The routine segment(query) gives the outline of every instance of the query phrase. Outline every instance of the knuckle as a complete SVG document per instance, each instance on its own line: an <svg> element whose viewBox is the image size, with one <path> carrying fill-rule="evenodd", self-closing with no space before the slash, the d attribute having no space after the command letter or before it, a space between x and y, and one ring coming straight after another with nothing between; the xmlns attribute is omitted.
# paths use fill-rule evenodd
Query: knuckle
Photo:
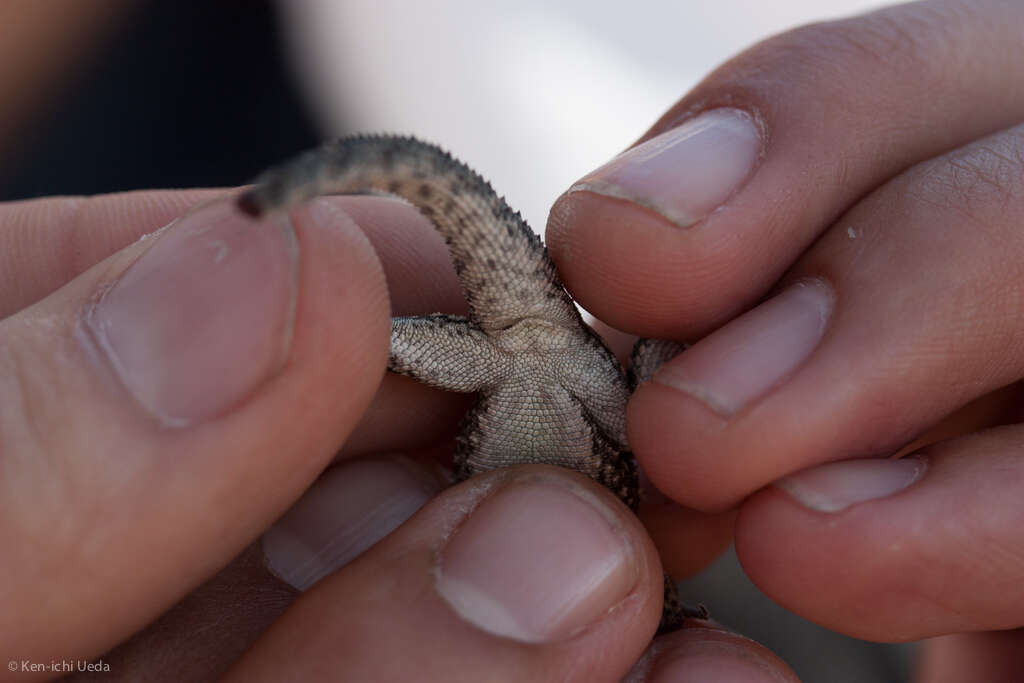
<svg viewBox="0 0 1024 683"><path fill-rule="evenodd" d="M48 367L46 363L40 363L31 344L23 343L23 325L15 325L9 320L4 323L1 337L4 341L0 355L0 394L3 398L0 414L0 442L13 449L15 444L19 452L32 452L38 455L44 455L52 450L54 430L48 427L45 416L59 395L54 395L52 391L55 385L41 376L39 371Z"/></svg>
<svg viewBox="0 0 1024 683"><path fill-rule="evenodd" d="M80 354L72 325L63 315L37 313L33 315L19 315L0 321L0 445L0 449L10 448L27 458L31 455L32 467L56 476L66 463L68 449L78 445L83 435L83 430L96 415L81 398L91 390L82 384L83 376L79 367Z"/></svg>
<svg viewBox="0 0 1024 683"><path fill-rule="evenodd" d="M912 200L960 214L977 226L998 226L1006 223L1006 216L1023 212L1022 195L1024 191L1024 124L958 149L942 157L925 163L912 174L907 193Z"/></svg>
<svg viewBox="0 0 1024 683"><path fill-rule="evenodd" d="M892 208L894 216L913 216L921 236L931 244L916 243L918 248L955 260L956 277L949 280L944 295L959 320L960 339L953 344L962 348L964 340L983 333L985 347L998 351L996 358L1024 358L1019 331L1024 328L1024 261L1017 257L1024 249L1024 234L1018 228L1024 209L1024 129L1022 125L978 141L915 167L895 185L895 204ZM1003 370L1015 374L1017 365L1012 363Z"/></svg>
<svg viewBox="0 0 1024 683"><path fill-rule="evenodd" d="M864 92L855 85L866 75L874 79L876 74L885 74L885 79L896 82L912 81L915 87L928 87L929 83L939 84L948 77L948 67L958 57L955 53L964 40L958 33L968 18L969 8L951 3L940 4L915 3L911 5L888 8L851 18L810 24L792 29L761 43L739 57L727 67L726 74L733 88L744 83L752 90L776 89L790 84L806 95L821 98L832 96L847 100ZM884 89L876 93L876 98L886 94ZM890 87L887 91L895 93L899 90Z"/></svg>
<svg viewBox="0 0 1024 683"><path fill-rule="evenodd" d="M898 70L918 77L935 70L934 66L942 62L936 52L949 42L944 37L944 20L922 7L912 13L898 9L880 11L850 19L808 25L794 30L790 36L802 60L822 62L823 56L828 60L823 62L832 68L850 73L851 68L864 71L883 68L889 73Z"/></svg>
<svg viewBox="0 0 1024 683"><path fill-rule="evenodd" d="M47 538L55 543L76 545L75 536L92 522L92 502L96 493L88 484L94 477L95 460L83 456L90 446L102 452L102 442L82 429L89 416L82 416L80 396L67 378L75 373L68 366L69 360L52 353L54 347L38 343L39 335L60 338L67 334L64 322L53 317L10 318L0 323L0 466L18 486L4 491L12 498L9 510L26 512L17 520L7 520L15 526Z"/></svg>
<svg viewBox="0 0 1024 683"><path fill-rule="evenodd" d="M877 13L856 19L811 26L805 30L814 35L812 43L817 47L826 47L847 62L851 60L873 68L883 63L895 63L918 62L920 54L927 49L917 37L921 34L907 23L906 19L894 17L887 13Z"/></svg>

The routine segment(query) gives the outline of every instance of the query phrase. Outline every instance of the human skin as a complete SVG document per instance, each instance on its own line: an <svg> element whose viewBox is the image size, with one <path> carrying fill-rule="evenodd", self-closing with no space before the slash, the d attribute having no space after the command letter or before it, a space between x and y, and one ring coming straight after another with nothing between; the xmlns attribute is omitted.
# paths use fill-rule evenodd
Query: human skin
<svg viewBox="0 0 1024 683"><path fill-rule="evenodd" d="M947 635L926 647L920 680L962 680L1014 671L1024 604L1020 591L1019 402L1020 193L1023 93L1017 73L1024 11L1012 2L919 3L785 34L752 48L714 73L641 138L648 139L722 107L738 110L677 138L644 182L629 168L597 173L557 202L547 231L550 248L570 291L594 314L626 332L700 342L636 394L629 408L631 441L652 482L672 501L646 512L666 566L692 571L724 544L735 516L737 551L751 579L782 605L839 631L881 641ZM294 297L294 320L257 339L251 325L267 323L251 310L233 331L266 372L254 378L230 362L236 393L200 397L152 389L153 374L122 376L90 335L75 334L96 295L152 243L133 240L164 225L209 193L145 193L90 200L47 200L6 206L0 234L3 385L4 516L6 613L0 631L19 657L95 656L124 641L110 661L145 672L147 662L173 663L182 644L208 676L236 662L240 678L388 673L444 678L617 679L643 654L657 617L657 561L650 541L615 502L571 474L524 472L489 485L540 489L505 501L596 505L642 570L631 576L620 565L566 617L531 626L529 643L498 636L482 614L456 611L431 581L434 553L488 489L464 484L439 494L397 532L298 597L265 571L255 538L313 482L341 446L341 480L422 493L431 487L418 477L342 469L355 456L416 451L452 434L462 402L383 375L388 309L404 313L460 309L457 284L429 227L402 207L362 199L331 205L326 228L303 211L292 217L299 257L291 290L287 267L251 266L282 289L262 288L282 312ZM663 642L650 675L673 681L694 674L785 680L792 675L764 649L718 629L694 628ZM967 435L930 446L900 465L884 459L938 423L930 438ZM696 166L702 195L671 180ZM130 635L187 595L176 611L130 641ZM117 325L127 319L108 309L90 319ZM744 354L738 339L757 338L759 354ZM465 543L446 557L475 557ZM247 548L216 580L203 582Z"/></svg>

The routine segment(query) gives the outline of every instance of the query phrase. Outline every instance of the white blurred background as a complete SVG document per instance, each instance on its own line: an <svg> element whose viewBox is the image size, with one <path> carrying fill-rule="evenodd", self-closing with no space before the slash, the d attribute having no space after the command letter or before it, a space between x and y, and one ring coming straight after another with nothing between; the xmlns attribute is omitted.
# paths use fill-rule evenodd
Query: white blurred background
<svg viewBox="0 0 1024 683"><path fill-rule="evenodd" d="M879 4L873 0L715 0L635 0L627 5L609 0L498 0L484 3L477 0L280 0L278 5L298 77L326 135L356 132L397 132L413 134L442 145L483 174L541 233L552 201L575 180L623 149L644 132L665 110L718 64L767 36L807 22L834 19L867 10Z"/></svg>

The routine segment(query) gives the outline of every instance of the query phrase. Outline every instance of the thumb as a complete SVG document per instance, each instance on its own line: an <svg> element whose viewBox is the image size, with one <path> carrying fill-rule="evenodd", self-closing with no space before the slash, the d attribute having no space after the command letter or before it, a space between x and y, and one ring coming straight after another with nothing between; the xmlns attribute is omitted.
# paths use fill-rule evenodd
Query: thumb
<svg viewBox="0 0 1024 683"><path fill-rule="evenodd" d="M650 641L660 616L663 582L656 551L638 519L607 490L580 474L554 467L533 465L487 472L440 493L389 536L303 593L242 658L227 680L618 681L632 666ZM291 518L265 546L269 563L287 580L306 579L308 568L336 555L337 547L353 538L351 526L366 526L369 513L362 509L336 534L322 533L347 512L331 505L331 520L317 519L323 511L310 507ZM317 495L334 500L356 482L324 477L314 486L332 488Z"/></svg>
<svg viewBox="0 0 1024 683"><path fill-rule="evenodd" d="M368 404L383 374L387 351L388 301L380 265L367 239L345 215L316 205L256 222L238 214L226 199L208 204L102 261L47 298L0 322L0 570L5 578L1 590L0 637L10 655L33 662L96 655L145 624L234 556L289 505L323 468Z"/></svg>

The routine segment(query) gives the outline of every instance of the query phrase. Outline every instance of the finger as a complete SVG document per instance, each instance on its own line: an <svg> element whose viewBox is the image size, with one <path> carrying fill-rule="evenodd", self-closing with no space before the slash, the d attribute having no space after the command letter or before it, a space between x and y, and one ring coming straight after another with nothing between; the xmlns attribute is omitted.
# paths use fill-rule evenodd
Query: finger
<svg viewBox="0 0 1024 683"><path fill-rule="evenodd" d="M392 316L413 315L439 311L464 315L468 313L468 308L445 242L434 226L417 210L402 201L375 197L346 196L332 198L329 205L355 220L368 237L380 257L388 283L392 306Z"/></svg>
<svg viewBox="0 0 1024 683"><path fill-rule="evenodd" d="M640 503L637 513L656 546L664 568L667 574L678 579L689 577L702 570L724 552L731 542L735 509L713 515L678 505L658 491L642 471L640 482ZM637 337L619 332L599 321L595 321L594 328L621 362L628 362L630 351Z"/></svg>
<svg viewBox="0 0 1024 683"><path fill-rule="evenodd" d="M760 644L730 632L714 627L708 622L692 621L693 626L657 638L623 683L682 683L728 681L735 683L794 683L798 680L788 666Z"/></svg>
<svg viewBox="0 0 1024 683"><path fill-rule="evenodd" d="M736 549L745 570L754 582L776 602L809 619L843 633L870 640L905 641L949 633L1017 628L1024 624L1024 599L1019 580L1023 571L1020 484L1024 477L1024 427L1005 427L929 447L915 455L898 460L854 460L824 465L796 474L757 494L741 508L736 527Z"/></svg>
<svg viewBox="0 0 1024 683"><path fill-rule="evenodd" d="M100 658L111 669L103 678L116 681L159 680L213 680L224 674L301 592L332 571L338 570L392 531L447 485L447 480L403 457L352 458L328 469L264 536L262 542L254 543L218 573L137 634Z"/></svg>
<svg viewBox="0 0 1024 683"><path fill-rule="evenodd" d="M475 398L470 394L459 394L438 390L406 377L388 373L383 380L371 403L339 454L339 459L390 451L405 452L423 449L451 442L455 437L462 418Z"/></svg>
<svg viewBox="0 0 1024 683"><path fill-rule="evenodd" d="M637 514L658 550L665 572L677 579L687 578L704 569L722 554L731 544L735 510L714 514L704 513L678 505L655 493L645 495L642 491L642 498Z"/></svg>
<svg viewBox="0 0 1024 683"><path fill-rule="evenodd" d="M1024 204L1019 188L1024 166L1024 126L1015 127L914 167L875 192L846 215L791 269L778 295L704 339L662 367L652 382L638 389L629 407L631 444L652 480L668 497L700 509L728 505L789 472L834 459L892 454L952 411L1024 376L1020 297L1024 295L1024 273L1015 255L1024 250L1019 224Z"/></svg>
<svg viewBox="0 0 1024 683"><path fill-rule="evenodd" d="M640 655L656 628L661 608L662 579L655 551L635 517L610 493L583 476L554 467L530 466L488 473L444 492L396 531L359 558L304 593L234 669L227 680L278 680L286 676L293 679L467 681L490 680L617 681Z"/></svg>
<svg viewBox="0 0 1024 683"><path fill-rule="evenodd" d="M6 317L40 300L96 264L144 235L155 232L201 201L207 201L223 192L216 190L131 192L87 197L60 197L0 203L0 318Z"/></svg>
<svg viewBox="0 0 1024 683"><path fill-rule="evenodd" d="M1012 681L1021 672L1021 654L1024 643L1024 633L1020 630L1002 632L959 634L931 639L922 643L913 680L919 683L958 683L966 680L989 681Z"/></svg>
<svg viewBox="0 0 1024 683"><path fill-rule="evenodd" d="M643 139L665 134L586 177L555 204L548 224L548 244L568 287L584 307L613 326L645 336L692 341L756 303L804 249L853 202L904 168L1024 119L1024 90L1007 83L1020 59L1024 4L998 1L954 0L906 4L847 20L804 27L763 42L722 66L668 112Z"/></svg>
<svg viewBox="0 0 1024 683"><path fill-rule="evenodd" d="M10 650L30 659L96 655L135 631L232 558L288 506L324 467L368 403L382 376L386 357L388 308L383 276L372 248L354 225L314 206L258 223L238 216L228 199L198 209L158 234L114 254L42 301L0 322L0 452L5 473L0 485L4 609L0 624Z"/></svg>
<svg viewBox="0 0 1024 683"><path fill-rule="evenodd" d="M191 207L225 193L221 190L200 190L128 192L90 197L61 197L0 203L0 318L5 317L45 297L103 259L171 222ZM361 226L379 255L387 276L395 315L424 311L464 312L466 305L443 241L422 215L403 203L378 197L334 197L322 205L325 211L341 212Z"/></svg>
<svg viewBox="0 0 1024 683"><path fill-rule="evenodd" d="M113 683L144 681L212 681L224 673L296 597L296 590L267 572L262 551L257 543L247 548L227 566L186 596L152 623L94 661L104 663L103 680Z"/></svg>
<svg viewBox="0 0 1024 683"><path fill-rule="evenodd" d="M130 192L92 197L49 198L0 204L0 317L5 317L45 297L103 259L174 220L190 207L224 193L220 190ZM436 312L464 313L466 305L445 245L430 224L418 212L399 202L367 197L338 197L323 206L350 216L368 236L383 265L395 315ZM467 406L467 400L389 375L359 427L345 445L346 456L427 446L451 436Z"/></svg>

